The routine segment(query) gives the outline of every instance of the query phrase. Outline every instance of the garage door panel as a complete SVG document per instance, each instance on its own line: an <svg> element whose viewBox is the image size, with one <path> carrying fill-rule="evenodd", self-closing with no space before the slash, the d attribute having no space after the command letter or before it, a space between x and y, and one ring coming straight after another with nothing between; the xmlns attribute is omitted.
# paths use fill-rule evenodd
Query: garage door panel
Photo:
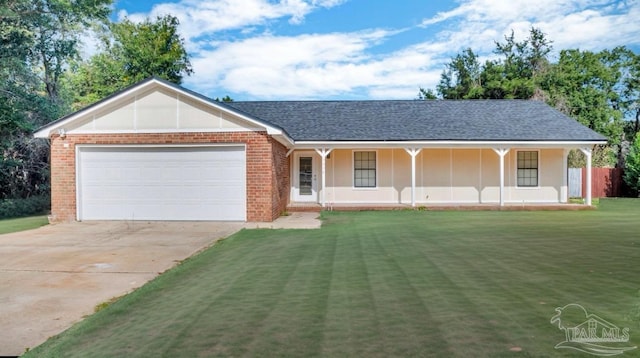
<svg viewBox="0 0 640 358"><path fill-rule="evenodd" d="M79 219L84 220L246 220L246 160L243 146L219 147L173 147L167 148L145 147L85 147L79 149Z"/></svg>

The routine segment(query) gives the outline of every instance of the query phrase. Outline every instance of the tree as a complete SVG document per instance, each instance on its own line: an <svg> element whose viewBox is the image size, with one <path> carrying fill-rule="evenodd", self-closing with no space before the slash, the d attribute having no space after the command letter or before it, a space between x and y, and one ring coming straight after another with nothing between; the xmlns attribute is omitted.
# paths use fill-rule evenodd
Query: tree
<svg viewBox="0 0 640 358"><path fill-rule="evenodd" d="M62 76L69 62L78 57L79 36L91 25L98 21L106 21L107 17L111 11L112 0L31 0L26 18L31 20L32 24L34 44L30 57L33 65L40 68L41 78L45 86L46 93L53 102L59 101L59 94Z"/></svg>
<svg viewBox="0 0 640 358"><path fill-rule="evenodd" d="M156 21L146 20L142 23L136 24L127 19L119 23L111 24L111 30L114 42L109 46L110 50L120 54L125 73L130 83L134 83L151 76L158 76L175 83L181 83L184 74L189 75L193 72L185 49L183 40L178 33L179 20L170 14L162 17L157 17Z"/></svg>
<svg viewBox="0 0 640 358"><path fill-rule="evenodd" d="M216 97L214 100L218 102L229 103L235 101L228 95L223 96L225 97L220 98Z"/></svg>
<svg viewBox="0 0 640 358"><path fill-rule="evenodd" d="M619 109L619 94L616 90L620 80L619 66L612 64L612 56L616 55L607 50L597 53L573 49L571 50L562 50L557 64L552 67L544 81L544 88L549 95L548 102L556 108L594 130L608 137L612 144L619 144L623 132L622 113Z"/></svg>
<svg viewBox="0 0 640 358"><path fill-rule="evenodd" d="M431 89L425 89L419 86L419 90L417 98L419 100L434 100L438 98L435 92Z"/></svg>
<svg viewBox="0 0 640 358"><path fill-rule="evenodd" d="M126 19L119 23L111 23L101 36L103 51L95 55L87 62L79 64L74 70L75 74L70 80L70 85L76 95L74 102L75 109L94 102L109 95L118 90L152 76L156 76L175 83L181 83L183 76L192 74L192 68L184 44L183 40L178 33L179 20L171 15L161 17L157 17L155 21L147 19L140 23L135 23L130 20Z"/></svg>
<svg viewBox="0 0 640 358"><path fill-rule="evenodd" d="M482 98L483 91L481 81L481 66L476 55L471 48L468 48L451 60L441 75L441 79L437 87L437 93L445 99L467 99Z"/></svg>
<svg viewBox="0 0 640 358"><path fill-rule="evenodd" d="M495 54L499 57L480 65L477 55L469 48L455 57L446 65L437 88L438 94L445 99L537 99L545 102L590 128L606 136L609 140L609 145L596 148L594 165L608 166L614 164L623 165L624 154L623 150L625 127L628 137L633 137L640 128L640 57L624 47L601 51L596 53L577 49L562 50L556 64L548 60L552 43L540 29L531 28L528 37L520 42L516 41L513 32L502 42L496 42ZM582 154L572 153L569 158L573 166L581 163ZM634 126L623 121L624 115L635 118ZM422 89L418 99L425 99L420 95L428 91Z"/></svg>
<svg viewBox="0 0 640 358"><path fill-rule="evenodd" d="M45 141L33 139L30 133L36 128L58 117L66 108L65 100L59 96L65 70L78 53L79 37L89 24L105 19L110 12L111 0L5 0L0 3L0 199L13 198L25 198L33 195L46 194L48 190L48 146Z"/></svg>
<svg viewBox="0 0 640 358"><path fill-rule="evenodd" d="M465 50L452 59L441 75L441 79L437 87L437 93L445 99L473 99L477 98L492 99L517 99L544 98L539 86L540 78L548 71L549 65L548 55L552 49L551 42L541 30L531 27L528 38L520 42L516 42L513 31L510 36L505 36L505 43L497 42L495 52L500 57L495 60L490 60L481 65L476 54L470 48Z"/></svg>
<svg viewBox="0 0 640 358"><path fill-rule="evenodd" d="M633 139L640 130L640 55L634 53L628 49L624 47L617 49L625 61L622 70L623 81L622 91L621 108L626 115L632 120L633 125L628 126L626 132L628 138Z"/></svg>
<svg viewBox="0 0 640 358"><path fill-rule="evenodd" d="M640 134L637 134L634 142L631 148L629 153L626 158L626 165L623 178L625 182L637 197L640 192Z"/></svg>
<svg viewBox="0 0 640 358"><path fill-rule="evenodd" d="M489 62L485 67L488 76L493 73L493 77L498 79L495 83L494 87L500 90L503 95L501 98L530 99L536 95L539 85L539 79L541 75L546 72L549 66L548 55L552 49L550 40L546 39L545 34L539 29L535 28L531 28L529 32L529 37L520 42L516 42L513 30L510 36L505 36L505 43L496 42L496 48L495 53L502 56L499 60ZM494 95L492 98L500 98Z"/></svg>

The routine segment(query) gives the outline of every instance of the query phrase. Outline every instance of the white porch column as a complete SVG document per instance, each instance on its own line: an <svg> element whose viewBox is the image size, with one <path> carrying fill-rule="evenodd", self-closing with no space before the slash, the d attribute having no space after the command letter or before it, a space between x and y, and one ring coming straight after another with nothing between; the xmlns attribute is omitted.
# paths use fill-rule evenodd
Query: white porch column
<svg viewBox="0 0 640 358"><path fill-rule="evenodd" d="M592 156L592 148L588 147L579 148L584 154L586 158L586 190L585 205L592 205L592 172L591 168Z"/></svg>
<svg viewBox="0 0 640 358"><path fill-rule="evenodd" d="M500 159L500 206L504 206L504 159L505 155L509 152L510 148L493 148L494 151L499 155Z"/></svg>
<svg viewBox="0 0 640 358"><path fill-rule="evenodd" d="M326 158L332 150L331 148L318 148L314 150L321 156L321 181L322 185L321 206L325 208L326 199L325 201L326 195Z"/></svg>
<svg viewBox="0 0 640 358"><path fill-rule="evenodd" d="M411 193L411 206L414 207L416 206L415 192L416 180L416 156L420 153L422 149L420 148L405 148L405 150L411 157Z"/></svg>
<svg viewBox="0 0 640 358"><path fill-rule="evenodd" d="M563 153L563 178L561 190L561 198L560 198L562 203L568 203L568 192L569 188L568 179L568 158L569 150L564 148Z"/></svg>

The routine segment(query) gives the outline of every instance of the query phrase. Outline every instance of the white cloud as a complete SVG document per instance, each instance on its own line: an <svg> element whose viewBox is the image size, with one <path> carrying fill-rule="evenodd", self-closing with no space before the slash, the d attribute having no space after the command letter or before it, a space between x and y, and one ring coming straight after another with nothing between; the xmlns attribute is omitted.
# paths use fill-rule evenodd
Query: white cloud
<svg viewBox="0 0 640 358"><path fill-rule="evenodd" d="M241 30L257 25L264 25L271 21L283 18L288 18L290 23L295 24L301 23L306 15L318 7L331 7L341 4L339 0L310 1L300 0L283 0L276 2L265 0L183 0L176 3L162 3L155 5L149 13L129 13L121 10L118 15L119 19L126 17L137 23L148 17L152 18L169 14L179 18L181 34L186 40L189 50L195 51L200 47L197 39L226 30Z"/></svg>
<svg viewBox="0 0 640 358"><path fill-rule="evenodd" d="M471 47L475 50L486 51L487 47L493 48L493 41L503 41L503 34L508 34L513 30L517 40L525 38L531 26L539 28L547 34L547 38L553 40L555 49L574 48L590 49L595 50L618 44L639 43L640 23L636 20L640 14L640 0L631 0L626 2L606 0L514 0L504 1L482 0L467 0L451 11L438 13L434 17L423 20L422 26L426 27L447 21L444 25L449 31L443 33L445 42L458 49Z"/></svg>
<svg viewBox="0 0 640 358"><path fill-rule="evenodd" d="M462 49L470 47L484 59L492 56L496 41L501 41L513 30L517 40L525 39L531 26L540 28L553 43L554 49L575 48L597 50L618 45L640 44L640 21L640 0L617 1L605 0L460 0L452 10L439 13L423 20L418 27L394 30L365 28L359 31L340 33L319 33L285 36L278 33L277 26L268 26L277 22L287 21L294 26L303 23L307 16L320 8L331 8L339 5L345 0L284 0L277 2L265 0L184 0L156 5L149 14L121 14L135 20L171 13L181 21L181 34L185 37L192 59L195 75L185 79L185 86L213 97L235 92L242 99L370 98L416 98L418 87L435 88L445 63ZM423 35L422 40L387 53L380 53L381 44L391 43L396 34L409 31Z"/></svg>
<svg viewBox="0 0 640 358"><path fill-rule="evenodd" d="M187 83L203 89L208 92L223 87L234 92L245 93L250 97L273 98L315 98L325 96L333 96L349 92L357 88L365 88L371 86L383 86L392 78L397 82L414 82L410 96L414 97L423 77L428 77L420 69L429 59L427 54L418 48L404 50L390 56L380 57L366 55L368 49L386 38L392 33L382 30L371 30L366 32L325 34L314 34L289 37L262 36L241 41L218 44L216 50L201 52L192 62L197 76L187 79Z"/></svg>

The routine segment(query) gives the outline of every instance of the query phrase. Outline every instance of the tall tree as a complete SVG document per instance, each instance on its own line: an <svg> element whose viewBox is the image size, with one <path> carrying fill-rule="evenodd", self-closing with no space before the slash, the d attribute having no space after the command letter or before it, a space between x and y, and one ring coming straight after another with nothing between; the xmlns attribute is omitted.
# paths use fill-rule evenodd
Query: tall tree
<svg viewBox="0 0 640 358"><path fill-rule="evenodd" d="M63 75L70 61L77 57L79 38L88 25L98 20L105 20L110 10L111 0L1 0L0 5L0 199L11 198L22 198L47 192L48 172L48 147L46 141L32 139L31 130L59 116L66 103L59 96Z"/></svg>
<svg viewBox="0 0 640 358"><path fill-rule="evenodd" d="M478 57L471 49L467 49L453 58L442 73L440 82L437 86L437 92L443 99L471 99L475 98L502 99L508 98L527 99L535 97L543 97L539 87L540 78L549 68L548 56L552 48L551 42L542 31L536 28L531 28L527 38L519 42L515 40L514 32L505 37L505 42L496 42L496 48L495 52L499 57L494 60L487 61L483 64L479 63Z"/></svg>
<svg viewBox="0 0 640 358"><path fill-rule="evenodd" d="M97 21L106 21L111 9L112 0L30 0L31 6L29 16L33 24L34 45L31 54L32 65L39 67L46 92L51 100L55 102L59 101L59 95L62 76L70 61L76 59L78 55L79 38L89 26Z"/></svg>
<svg viewBox="0 0 640 358"><path fill-rule="evenodd" d="M481 71L482 67L478 60L478 57L471 48L468 48L451 60L441 75L441 79L437 87L437 92L445 99L465 99L482 98L483 92L481 80Z"/></svg>
<svg viewBox="0 0 640 358"><path fill-rule="evenodd" d="M632 125L627 126L627 138L632 141L634 137L640 130L640 54L636 54L625 47L616 49L623 60L623 65L621 69L622 83L621 108L627 117L632 121Z"/></svg>
<svg viewBox="0 0 640 358"><path fill-rule="evenodd" d="M607 50L598 53L573 49L571 50L562 50L558 61L549 72L544 81L543 86L549 96L548 102L566 114L571 116L590 128L608 137L611 143L616 144L620 143L623 131L622 114L619 108L620 96L617 90L621 77L619 66L613 63L617 62L615 53Z"/></svg>
<svg viewBox="0 0 640 358"><path fill-rule="evenodd" d="M119 23L111 23L102 35L102 41L103 51L95 55L88 61L79 65L75 70L75 74L71 79L71 86L76 95L74 107L78 108L93 102L129 85L151 76L156 76L178 84L182 82L183 76L192 74L192 68L183 41L178 32L179 21L171 15L161 17L157 17L155 21L148 19L140 23L135 23L130 20L126 19Z"/></svg>
<svg viewBox="0 0 640 358"><path fill-rule="evenodd" d="M551 42L540 29L535 28L531 28L528 37L520 42L516 42L513 31L510 36L505 36L505 43L496 42L496 48L495 53L501 56L498 60L488 63L485 67L485 71L488 75L493 73L493 77L499 79L495 88L500 90L504 96L501 98L531 99L538 92L540 75L547 71L549 66L548 55L552 49ZM491 98L500 98L496 96Z"/></svg>

